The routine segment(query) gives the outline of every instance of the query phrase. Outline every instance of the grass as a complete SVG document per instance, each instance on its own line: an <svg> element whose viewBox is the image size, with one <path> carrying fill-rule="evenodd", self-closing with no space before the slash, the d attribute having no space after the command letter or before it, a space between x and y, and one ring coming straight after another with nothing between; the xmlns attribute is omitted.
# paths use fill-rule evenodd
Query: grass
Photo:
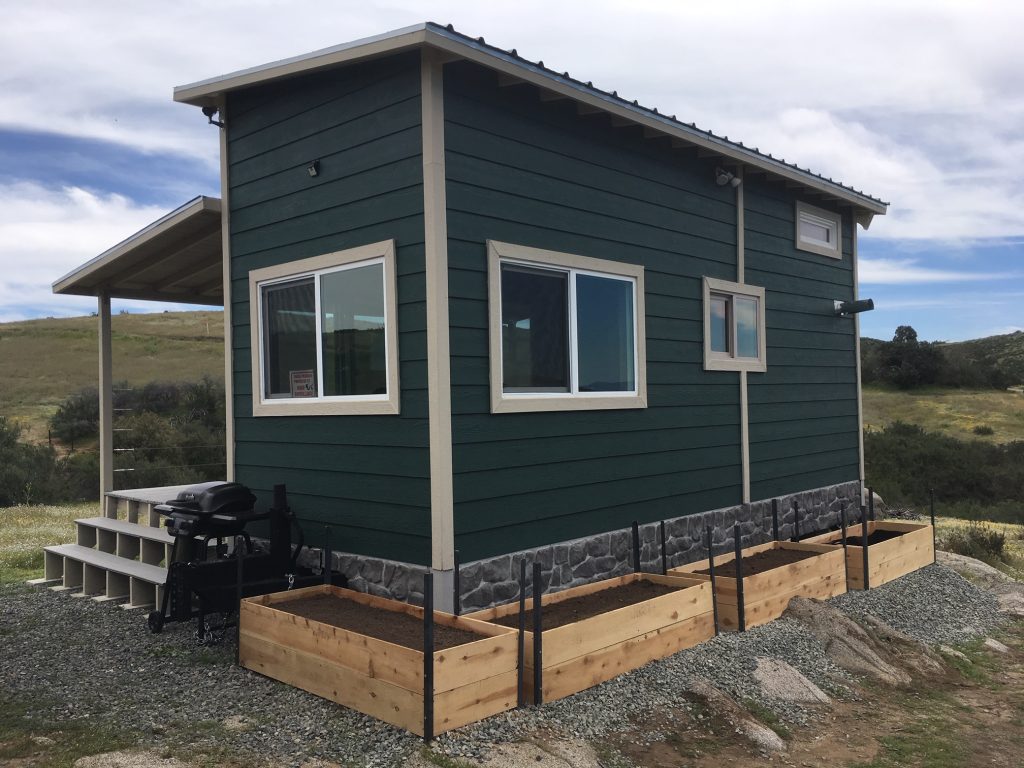
<svg viewBox="0 0 1024 768"><path fill-rule="evenodd" d="M984 561L1013 577L1020 579L1024 578L1024 525L986 520L936 517L936 536L940 548L944 548L944 544L955 532L966 533L973 527L986 531L1004 534L1005 541L1001 558L989 557L981 557Z"/></svg>
<svg viewBox="0 0 1024 768"><path fill-rule="evenodd" d="M772 730L781 738L786 741L791 740L792 736L791 732L771 709L762 705L753 699L745 698L742 702L743 706L760 722Z"/></svg>
<svg viewBox="0 0 1024 768"><path fill-rule="evenodd" d="M75 538L74 519L99 515L98 503L91 502L56 506L18 506L0 509L0 583L36 578L43 576L43 546L72 542Z"/></svg>
<svg viewBox="0 0 1024 768"><path fill-rule="evenodd" d="M932 388L905 391L868 385L863 391L864 421L866 429L880 429L896 421L916 424L927 430L966 440L983 440L988 442L1001 443L1024 439L1024 395L1011 391Z"/></svg>
<svg viewBox="0 0 1024 768"><path fill-rule="evenodd" d="M45 442L47 435L47 422L63 399L82 388L97 385L97 319L92 317L33 320L0 324L0 358L5 362L0 368L0 403L4 404L3 414L18 422L26 431L26 439ZM219 311L115 315L112 319L113 376L115 380L139 386L155 380L196 380L205 374L222 381L224 370L223 343L223 314Z"/></svg>

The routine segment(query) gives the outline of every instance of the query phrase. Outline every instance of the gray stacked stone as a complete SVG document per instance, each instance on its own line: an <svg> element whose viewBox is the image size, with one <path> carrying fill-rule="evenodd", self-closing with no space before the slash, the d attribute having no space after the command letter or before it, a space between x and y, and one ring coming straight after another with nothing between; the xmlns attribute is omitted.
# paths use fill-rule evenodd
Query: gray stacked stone
<svg viewBox="0 0 1024 768"><path fill-rule="evenodd" d="M526 588L532 590L533 562L540 562L544 592L553 592L634 571L631 527L464 564L460 569L461 612L476 611L519 598L521 563L526 562ZM772 503L771 499L669 519L665 521L665 552L668 569L707 557L706 530L710 525L715 555L734 550L734 527L739 526L743 548L772 540ZM778 497L780 539L789 539L795 535L798 508L800 536L837 527L840 523L841 510L845 507L850 523L859 520L861 485L855 481ZM334 552L332 558L334 570L346 576L352 589L422 605L424 567L397 561ZM659 523L639 525L640 569L651 573L662 571ZM320 568L320 550L306 550L299 562L307 567Z"/></svg>

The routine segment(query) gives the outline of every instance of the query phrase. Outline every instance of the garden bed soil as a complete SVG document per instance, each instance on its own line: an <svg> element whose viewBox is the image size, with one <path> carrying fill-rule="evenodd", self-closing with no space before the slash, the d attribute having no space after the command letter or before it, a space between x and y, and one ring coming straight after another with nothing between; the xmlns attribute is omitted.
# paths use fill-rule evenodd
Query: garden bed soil
<svg viewBox="0 0 1024 768"><path fill-rule="evenodd" d="M407 614L386 611L332 595L323 594L275 604L275 609L305 618L363 634L415 650L423 650L423 621ZM434 623L434 650L443 650L479 640L481 636L471 632Z"/></svg>
<svg viewBox="0 0 1024 768"><path fill-rule="evenodd" d="M542 625L544 630L549 630L586 619L604 613L674 592L678 588L647 581L637 581L624 585L595 592L548 605L542 607ZM493 619L493 623L515 628L519 626L519 611L509 615ZM526 611L526 629L532 631L534 618L532 609Z"/></svg>
<svg viewBox="0 0 1024 768"><path fill-rule="evenodd" d="M903 536L905 531L875 530L868 535L868 544L869 546L896 538ZM863 546L863 540L861 536L848 536L846 539L846 545L859 547Z"/></svg>
<svg viewBox="0 0 1024 768"><path fill-rule="evenodd" d="M744 577L755 575L813 557L817 557L821 553L786 549L773 549L742 557L742 572ZM735 563L731 561L716 568L716 575L735 577ZM694 572L704 575L709 575L709 567Z"/></svg>

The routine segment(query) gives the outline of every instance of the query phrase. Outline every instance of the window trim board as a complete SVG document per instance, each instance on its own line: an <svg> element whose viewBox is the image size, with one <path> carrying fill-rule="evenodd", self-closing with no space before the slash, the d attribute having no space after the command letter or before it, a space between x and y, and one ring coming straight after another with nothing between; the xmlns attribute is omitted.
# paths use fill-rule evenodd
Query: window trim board
<svg viewBox="0 0 1024 768"><path fill-rule="evenodd" d="M396 415L400 413L397 295L397 278L394 239L374 243L249 271L249 284L252 397L253 416L366 415ZM388 391L386 397L374 396L352 396L342 399L307 401L303 399L263 399L263 344L260 288L264 285L352 266L359 262L381 262L384 268L385 346ZM316 295L317 325L319 330L320 296ZM318 372L318 380L322 379L322 372Z"/></svg>
<svg viewBox="0 0 1024 768"><path fill-rule="evenodd" d="M839 260L843 259L842 248L842 216L838 213L831 212L800 201L796 201L794 225L795 248L802 251L809 252ZM835 247L830 247L814 240L804 240L801 235L801 222L804 215L821 220L834 227L835 237Z"/></svg>
<svg viewBox="0 0 1024 768"><path fill-rule="evenodd" d="M489 356L491 413L564 411L647 408L645 301L644 297L644 269L641 265L606 260L491 240L487 240L488 278ZM501 261L512 261L540 267L568 269L634 281L634 316L636 383L635 393L570 393L551 392L528 394L520 393L507 396L502 387L503 359L501 325ZM575 323L576 314L570 306L570 324ZM575 299L570 282L570 303ZM571 328L569 338L575 338L575 328Z"/></svg>
<svg viewBox="0 0 1024 768"><path fill-rule="evenodd" d="M705 276L702 281L703 315L703 333L704 371L732 371L765 372L767 368L766 347L766 325L765 288L727 281ZM740 358L712 351L711 346L711 293L757 298L758 302L758 358ZM730 308L730 326L729 330L732 349L736 349L734 309Z"/></svg>

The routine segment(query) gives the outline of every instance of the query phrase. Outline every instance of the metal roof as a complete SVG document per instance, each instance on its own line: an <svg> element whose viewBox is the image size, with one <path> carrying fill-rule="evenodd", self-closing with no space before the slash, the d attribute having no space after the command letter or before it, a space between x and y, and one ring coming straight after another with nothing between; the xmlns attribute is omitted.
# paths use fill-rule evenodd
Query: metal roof
<svg viewBox="0 0 1024 768"><path fill-rule="evenodd" d="M543 61L533 62L519 56L515 49L507 51L488 44L482 37L474 39L447 26L426 22L390 32L174 88L175 101L200 106L216 106L227 92L407 50L428 47L475 62L503 74L621 118L655 132L801 185L819 194L854 207L862 224L866 227L874 214L885 214L888 202L789 162L678 119L619 96L617 92L604 91L565 72L559 73L544 66Z"/></svg>
<svg viewBox="0 0 1024 768"><path fill-rule="evenodd" d="M53 283L53 292L57 294L95 296L103 293L111 297L223 306L221 203L219 198L199 196L163 217Z"/></svg>

